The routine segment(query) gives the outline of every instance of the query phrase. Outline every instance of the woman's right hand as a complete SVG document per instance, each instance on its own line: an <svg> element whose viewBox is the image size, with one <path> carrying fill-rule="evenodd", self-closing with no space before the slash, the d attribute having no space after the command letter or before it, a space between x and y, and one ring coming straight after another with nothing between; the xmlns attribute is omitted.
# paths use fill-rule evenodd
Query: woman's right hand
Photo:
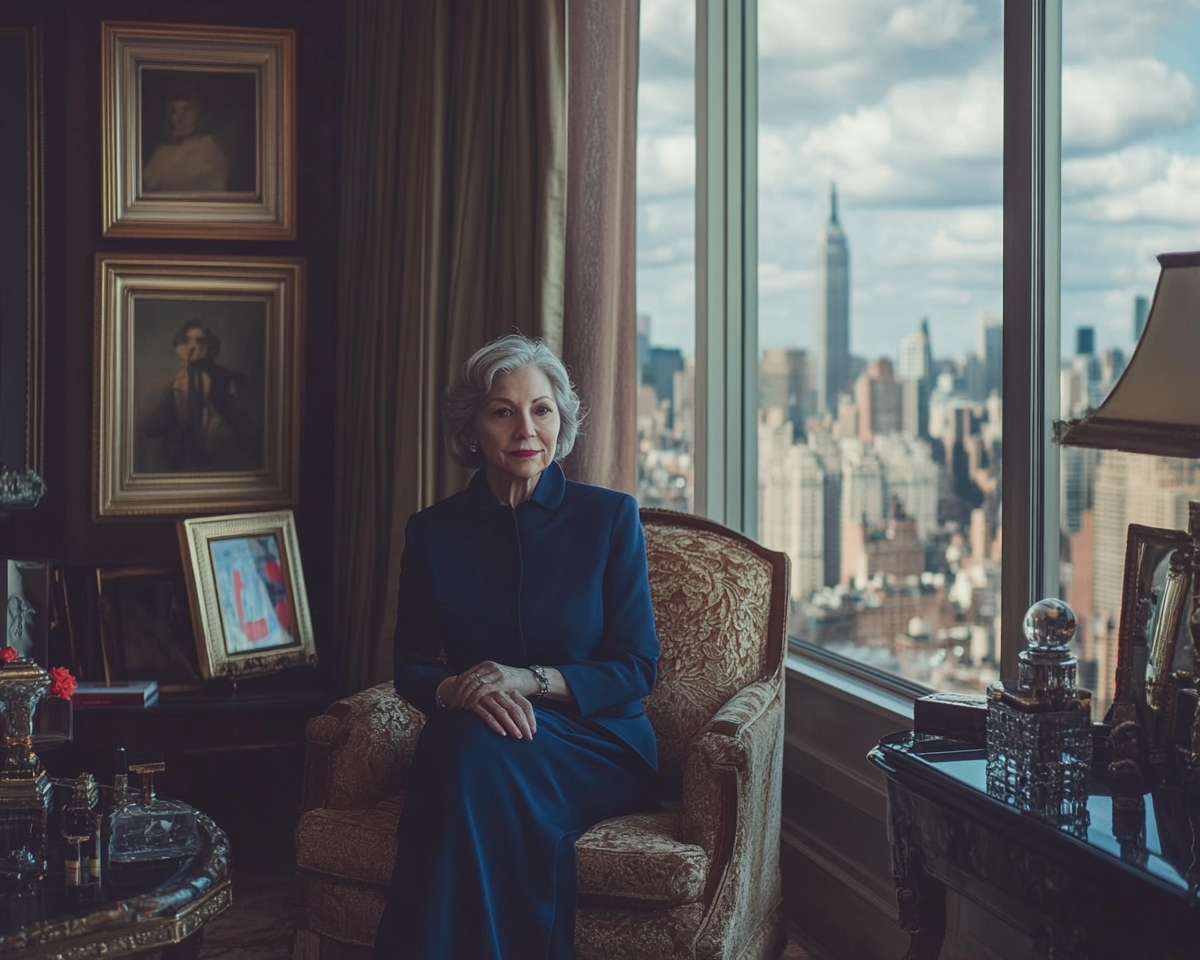
<svg viewBox="0 0 1200 960"><path fill-rule="evenodd" d="M512 736L518 739L531 739L536 731L536 722L532 705L520 692L501 688L487 692L481 697L473 697L477 692L478 681L473 671L468 671L463 674L447 678L440 683L436 691L437 704L445 709L463 709L478 715L497 735Z"/></svg>

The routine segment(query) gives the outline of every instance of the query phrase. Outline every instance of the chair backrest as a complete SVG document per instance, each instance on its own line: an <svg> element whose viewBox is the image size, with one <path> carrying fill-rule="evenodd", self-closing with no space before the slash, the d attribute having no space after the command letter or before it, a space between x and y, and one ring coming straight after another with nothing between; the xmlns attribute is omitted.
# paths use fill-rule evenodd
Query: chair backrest
<svg viewBox="0 0 1200 960"><path fill-rule="evenodd" d="M651 597L661 650L656 688L644 701L646 712L656 731L661 772L668 776L679 773L686 748L691 739L736 692L753 682L772 678L782 683L787 593L787 558L718 523L689 514L649 508L640 511L646 539Z"/></svg>

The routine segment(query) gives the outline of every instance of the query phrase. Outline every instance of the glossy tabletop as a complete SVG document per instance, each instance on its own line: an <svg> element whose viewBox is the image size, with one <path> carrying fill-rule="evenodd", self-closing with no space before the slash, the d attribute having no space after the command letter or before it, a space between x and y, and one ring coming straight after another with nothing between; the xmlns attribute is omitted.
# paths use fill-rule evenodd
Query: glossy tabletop
<svg viewBox="0 0 1200 960"><path fill-rule="evenodd" d="M123 883L107 880L98 887L67 887L64 878L61 851L53 851L50 870L43 880L18 886L10 881L0 897L0 957L80 959L118 957L178 944L197 933L206 922L232 903L230 846L224 833L204 814L196 812L202 847L194 857L180 863L170 875Z"/></svg>
<svg viewBox="0 0 1200 960"><path fill-rule="evenodd" d="M911 935L908 958L938 958L946 927L945 888L954 889L1028 935L1037 954L1073 960L1195 959L1199 957L1200 871L1197 866L1200 831L1200 786L1164 785L1134 797L1113 798L1104 775L1106 741L1097 737L1086 802L1074 804L1075 819L1058 822L1019 808L999 791L989 792L986 749L974 744L906 732L886 736L867 756L887 775L892 862L900 923Z"/></svg>

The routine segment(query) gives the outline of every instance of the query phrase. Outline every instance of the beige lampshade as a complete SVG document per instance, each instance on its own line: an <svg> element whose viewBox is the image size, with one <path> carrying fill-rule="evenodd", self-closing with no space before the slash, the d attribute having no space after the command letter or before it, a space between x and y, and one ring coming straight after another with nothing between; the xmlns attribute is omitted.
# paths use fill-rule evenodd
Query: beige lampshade
<svg viewBox="0 0 1200 960"><path fill-rule="evenodd" d="M1159 255L1161 272L1146 326L1127 367L1100 408L1080 419L1054 423L1055 442L1065 445L1200 459L1200 252Z"/></svg>

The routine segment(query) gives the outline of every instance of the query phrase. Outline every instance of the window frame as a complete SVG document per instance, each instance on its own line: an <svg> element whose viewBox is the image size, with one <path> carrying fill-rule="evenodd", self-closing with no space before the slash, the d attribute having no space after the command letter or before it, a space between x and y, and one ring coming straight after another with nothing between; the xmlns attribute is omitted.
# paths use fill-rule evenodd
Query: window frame
<svg viewBox="0 0 1200 960"><path fill-rule="evenodd" d="M1060 282L1062 0L1005 0L1003 20L1003 391L1001 615L1001 676L1015 676L1024 636L1016 627L1033 601L1058 590L1059 455L1052 441L1052 419L1057 410ZM696 0L696 359L695 512L756 537L758 532L757 101L757 0ZM807 644L792 642L793 662L808 662L847 678L847 689L864 681L902 696L919 696L921 686L833 656Z"/></svg>

